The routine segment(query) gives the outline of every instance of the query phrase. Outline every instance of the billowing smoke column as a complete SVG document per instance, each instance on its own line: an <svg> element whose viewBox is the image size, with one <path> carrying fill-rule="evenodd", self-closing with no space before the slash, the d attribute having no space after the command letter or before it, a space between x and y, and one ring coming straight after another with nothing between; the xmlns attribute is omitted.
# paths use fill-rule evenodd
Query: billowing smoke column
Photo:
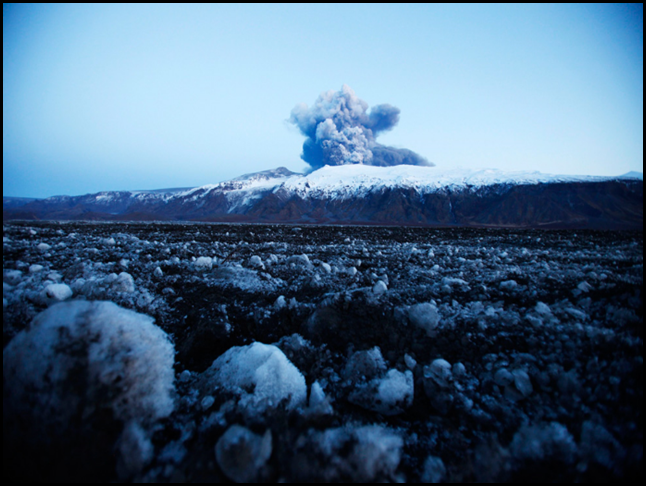
<svg viewBox="0 0 646 486"><path fill-rule="evenodd" d="M390 104L374 105L368 114L368 103L357 97L349 86L344 85L339 92L331 91L322 93L310 109L304 102L296 106L291 113L290 122L296 125L307 138L303 146L302 159L315 169L328 165L362 164L378 166L390 166L402 164L428 166L434 165L421 156L410 150L385 146L377 143L374 138L380 133L391 129L398 123L400 110Z"/></svg>

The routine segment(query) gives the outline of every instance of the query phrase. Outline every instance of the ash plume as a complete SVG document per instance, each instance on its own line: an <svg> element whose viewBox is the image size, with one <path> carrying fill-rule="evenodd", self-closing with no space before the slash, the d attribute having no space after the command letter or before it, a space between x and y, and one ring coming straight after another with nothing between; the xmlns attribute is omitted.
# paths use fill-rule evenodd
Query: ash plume
<svg viewBox="0 0 646 486"><path fill-rule="evenodd" d="M297 105L292 111L289 121L297 126L303 135L307 137L304 143L301 158L315 170L327 165L361 164L379 166L407 165L430 166L434 165L418 154L410 150L384 146L374 140L380 133L390 130L398 123L400 110L392 105L384 104L373 106L368 112L368 104L357 97L349 86L343 85L340 91L329 91L321 93L313 106L309 107L303 103Z"/></svg>

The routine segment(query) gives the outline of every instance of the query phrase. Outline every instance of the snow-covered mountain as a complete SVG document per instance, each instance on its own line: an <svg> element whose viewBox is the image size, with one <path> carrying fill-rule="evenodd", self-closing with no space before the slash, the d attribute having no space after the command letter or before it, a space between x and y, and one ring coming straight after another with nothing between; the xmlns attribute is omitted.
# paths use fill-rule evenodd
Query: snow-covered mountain
<svg viewBox="0 0 646 486"><path fill-rule="evenodd" d="M152 191L117 191L78 196L59 196L30 202L19 207L3 207L3 219L175 220L306 223L446 225L471 226L581 227L596 228L643 228L643 173L632 173L614 177L553 175L536 172L505 172L493 169L473 170L410 166L379 167L360 165L323 167L308 174L298 174L282 168L249 174L224 182L185 190L175 189Z"/></svg>

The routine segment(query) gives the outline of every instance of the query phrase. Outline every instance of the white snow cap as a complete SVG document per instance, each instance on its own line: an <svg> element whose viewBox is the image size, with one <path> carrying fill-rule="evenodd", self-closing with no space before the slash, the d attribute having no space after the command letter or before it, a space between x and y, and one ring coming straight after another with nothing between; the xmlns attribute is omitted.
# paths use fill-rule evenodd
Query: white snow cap
<svg viewBox="0 0 646 486"><path fill-rule="evenodd" d="M261 413L270 408L275 406L284 399L287 399L287 408L292 409L304 403L307 396L307 389L304 377L296 367L290 362L282 351L276 346L256 342L247 346L233 347L214 361L207 373L218 384L241 395L240 406L247 407L252 411ZM251 393L247 393L247 389L254 389Z"/></svg>

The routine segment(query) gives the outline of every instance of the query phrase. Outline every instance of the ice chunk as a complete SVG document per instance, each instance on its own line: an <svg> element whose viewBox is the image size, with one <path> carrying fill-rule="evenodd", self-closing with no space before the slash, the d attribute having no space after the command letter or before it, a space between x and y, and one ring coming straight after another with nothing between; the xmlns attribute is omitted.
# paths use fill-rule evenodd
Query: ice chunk
<svg viewBox="0 0 646 486"><path fill-rule="evenodd" d="M535 307L535 311L539 314L544 316L548 316L552 315L552 313L550 307L546 304L542 302L538 302Z"/></svg>
<svg viewBox="0 0 646 486"><path fill-rule="evenodd" d="M356 351L349 359L343 372L344 379L356 381L363 379L371 379L381 374L387 369L379 347L377 346L369 350Z"/></svg>
<svg viewBox="0 0 646 486"><path fill-rule="evenodd" d="M119 469L123 474L132 474L149 459L151 428L157 419L167 416L173 411L174 349L167 335L149 317L120 307L110 302L69 301L56 304L35 317L28 329L18 334L6 347L3 354L3 373L6 395L3 402L5 440L17 441L38 454L47 454L62 444L76 444L74 462L82 461L77 456L87 450L88 457L104 454L110 455L115 444L102 442L98 438L122 435L117 444ZM7 420L16 427L7 426Z"/></svg>
<svg viewBox="0 0 646 486"><path fill-rule="evenodd" d="M257 255L253 255L249 260L249 266L254 268L265 269L265 266L261 258Z"/></svg>
<svg viewBox="0 0 646 486"><path fill-rule="evenodd" d="M125 479L142 470L153 457L154 448L148 436L149 434L140 424L135 421L131 421L126 424L122 433L117 442L117 449L119 453L120 459L117 465L117 473L120 478Z"/></svg>
<svg viewBox="0 0 646 486"><path fill-rule="evenodd" d="M564 310L568 313L568 314L578 320L579 320L583 321L587 319L587 314L584 312L578 309L571 307L569 307Z"/></svg>
<svg viewBox="0 0 646 486"><path fill-rule="evenodd" d="M510 290L515 289L518 285L516 281L514 280L508 280L500 283L500 288L504 290Z"/></svg>
<svg viewBox="0 0 646 486"><path fill-rule="evenodd" d="M73 293L71 289L68 285L60 283L56 283L48 285L45 289L46 296L57 301L62 301L67 299L71 297Z"/></svg>
<svg viewBox="0 0 646 486"><path fill-rule="evenodd" d="M508 385L512 383L514 379L514 377L510 371L506 368L499 368L494 375L494 382L498 385L503 387Z"/></svg>
<svg viewBox="0 0 646 486"><path fill-rule="evenodd" d="M413 370L415 367L417 363L417 362L413 357L406 353L404 357L404 360L407 367L411 370Z"/></svg>
<svg viewBox="0 0 646 486"><path fill-rule="evenodd" d="M574 459L577 451L577 446L572 436L564 425L557 422L552 422L548 424L534 425L523 425L515 434L509 448L516 458L523 460L541 461L547 459L553 459L567 463L571 463Z"/></svg>
<svg viewBox="0 0 646 486"><path fill-rule="evenodd" d="M450 363L443 359L437 359L432 362L430 366L425 366L423 370L424 382L424 389L433 406L439 413L444 414L448 413L454 401L454 397L452 393L453 377Z"/></svg>
<svg viewBox="0 0 646 486"><path fill-rule="evenodd" d="M378 386L377 401L373 410L386 415L394 415L400 413L412 404L414 393L413 373L408 369L403 373L395 369L390 369L384 378L379 381Z"/></svg>
<svg viewBox="0 0 646 486"><path fill-rule="evenodd" d="M296 480L310 482L318 481L331 482L351 481L356 482L390 482L398 479L395 475L401 459L403 444L402 438L393 431L378 425L369 425L360 427L347 426L319 431L312 430L298 440L302 448L299 454L295 455L292 465Z"/></svg>
<svg viewBox="0 0 646 486"><path fill-rule="evenodd" d="M373 293L377 295L383 294L384 293L388 290L386 285L382 280L378 280L374 285L372 289Z"/></svg>
<svg viewBox="0 0 646 486"><path fill-rule="evenodd" d="M460 362L458 362L453 364L452 369L452 374L454 379L460 379L465 377L466 375L466 368L464 364Z"/></svg>
<svg viewBox="0 0 646 486"><path fill-rule="evenodd" d="M403 440L399 436L385 428L377 425L370 425L358 428L355 432L358 442L353 453L359 459L358 464L356 481L367 481L371 482L381 474L386 474L392 477L401 459L401 451L403 447Z"/></svg>
<svg viewBox="0 0 646 486"><path fill-rule="evenodd" d="M331 270L331 266L328 263L324 262L320 262L320 266L326 274L330 274L332 269Z"/></svg>
<svg viewBox="0 0 646 486"><path fill-rule="evenodd" d="M197 258L194 264L197 270L209 270L211 269L213 265L213 261L212 257L204 256L200 256L202 257Z"/></svg>
<svg viewBox="0 0 646 486"><path fill-rule="evenodd" d="M304 377L296 367L290 362L282 351L276 346L256 342L246 346L233 347L216 359L206 373L207 377L212 377L214 384L222 386L240 395L240 407L248 408L251 413L257 412L261 413L269 408L277 406L282 400L286 400L287 409L293 409L305 402L307 395L307 390Z"/></svg>
<svg viewBox="0 0 646 486"><path fill-rule="evenodd" d="M442 280L442 285L452 286L455 285L468 286L468 282L460 278L448 277L444 277Z"/></svg>
<svg viewBox="0 0 646 486"><path fill-rule="evenodd" d="M424 483L439 483L443 481L445 477L446 473L446 469L444 464L441 458L430 455L426 460L424 464L424 468L421 477L421 481Z"/></svg>
<svg viewBox="0 0 646 486"><path fill-rule="evenodd" d="M357 384L348 397L349 401L366 409L389 416L396 415L401 413L412 404L414 393L413 373L408 369L403 373L395 369L390 369L384 378L375 378L366 383Z"/></svg>
<svg viewBox="0 0 646 486"><path fill-rule="evenodd" d="M29 272L32 273L37 273L43 270L43 265L37 264L33 264L29 266Z"/></svg>
<svg viewBox="0 0 646 486"><path fill-rule="evenodd" d="M255 482L259 479L264 465L266 464L272 453L272 439L271 430L267 429L263 436L254 433L245 427L236 424L229 427L216 443L215 452L217 462L221 469L231 480L241 483Z"/></svg>
<svg viewBox="0 0 646 486"><path fill-rule="evenodd" d="M50 249L51 247L52 246L44 242L37 245L37 249L42 252L44 252Z"/></svg>
<svg viewBox="0 0 646 486"><path fill-rule="evenodd" d="M17 285L21 281L22 277L22 271L18 270L11 269L9 270L3 270L3 281L11 285Z"/></svg>
<svg viewBox="0 0 646 486"><path fill-rule="evenodd" d="M300 254L302 255L294 255L290 257L287 261L288 264L295 263L293 264L300 265L310 266L310 261L308 256L304 254Z"/></svg>
<svg viewBox="0 0 646 486"><path fill-rule="evenodd" d="M577 288L580 292L585 293L589 292L593 287L587 282L585 281L581 281L577 286Z"/></svg>
<svg viewBox="0 0 646 486"><path fill-rule="evenodd" d="M162 269L158 266L159 267L156 267L153 273L153 274L155 277L159 278L163 277L163 273Z"/></svg>
<svg viewBox="0 0 646 486"><path fill-rule="evenodd" d="M208 410L213 404L215 400L213 396L209 395L208 395L204 397L203 398L200 403L202 409L204 410Z"/></svg>
<svg viewBox="0 0 646 486"><path fill-rule="evenodd" d="M278 310L283 308L287 305L285 297L282 295L280 295L276 300L274 303L274 308Z"/></svg>
<svg viewBox="0 0 646 486"><path fill-rule="evenodd" d="M432 335L433 330L436 328L440 320L440 316L436 306L430 303L422 303L420 304L416 304L411 306L408 311L408 317L412 324L426 331L427 335Z"/></svg>
<svg viewBox="0 0 646 486"><path fill-rule="evenodd" d="M309 402L309 408L308 413L312 415L330 415L334 413L330 400L326 395L321 385L318 381L315 381L311 387Z"/></svg>
<svg viewBox="0 0 646 486"><path fill-rule="evenodd" d="M425 377L430 378L439 385L443 387L448 387L452 379L452 371L450 363L444 359L438 358L433 361L430 366L425 369L424 372Z"/></svg>
<svg viewBox="0 0 646 486"><path fill-rule="evenodd" d="M125 272L121 272L113 282L112 286L116 291L129 293L134 292L135 288L134 280L132 276Z"/></svg>
<svg viewBox="0 0 646 486"><path fill-rule="evenodd" d="M612 436L608 430L601 425L590 421L585 421L582 427L580 445L581 456L588 462L595 462L610 470L617 468L620 461L625 453L622 447L616 439Z"/></svg>
<svg viewBox="0 0 646 486"><path fill-rule="evenodd" d="M533 388L529 376L525 370L515 369L512 373L513 375L515 388L520 392L523 397L527 397L533 392Z"/></svg>
<svg viewBox="0 0 646 486"><path fill-rule="evenodd" d="M321 386L317 380L312 384L309 401L309 406L313 408L323 403L325 399L325 394Z"/></svg>

